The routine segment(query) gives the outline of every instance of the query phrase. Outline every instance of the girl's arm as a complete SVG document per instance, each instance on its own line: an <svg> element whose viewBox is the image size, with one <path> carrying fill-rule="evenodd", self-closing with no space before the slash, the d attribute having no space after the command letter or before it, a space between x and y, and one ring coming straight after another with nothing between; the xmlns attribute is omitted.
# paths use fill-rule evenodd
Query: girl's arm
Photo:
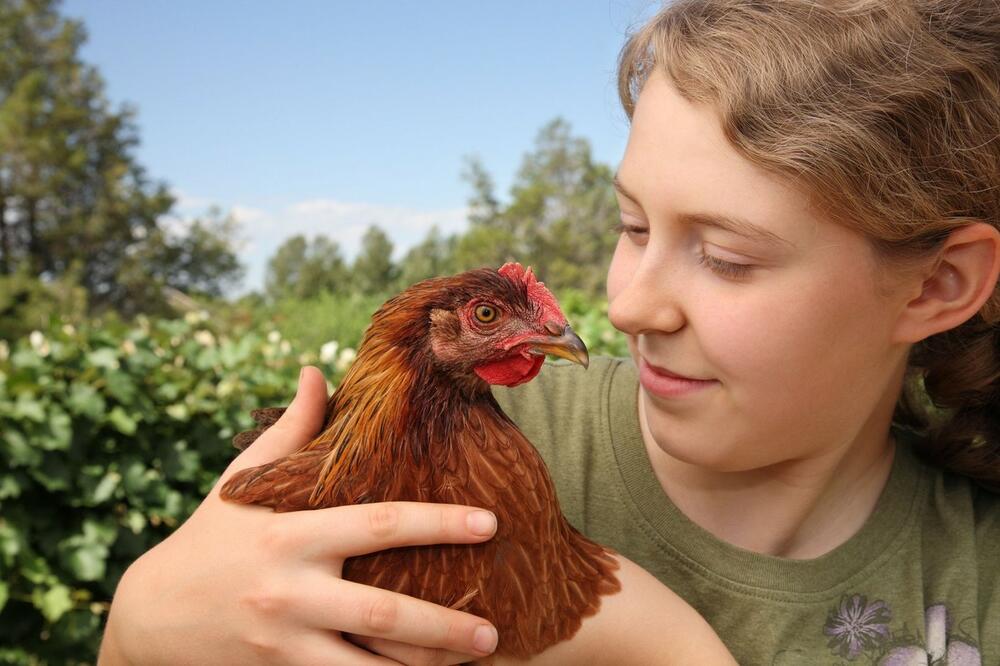
<svg viewBox="0 0 1000 666"><path fill-rule="evenodd" d="M528 663L557 665L571 663L604 664L676 664L737 665L735 659L705 619L681 597L658 581L654 576L624 557L618 556L621 567L618 574L623 588L618 594L603 598L599 613L585 620L579 633L571 640L554 646ZM497 659L496 664L523 663Z"/></svg>

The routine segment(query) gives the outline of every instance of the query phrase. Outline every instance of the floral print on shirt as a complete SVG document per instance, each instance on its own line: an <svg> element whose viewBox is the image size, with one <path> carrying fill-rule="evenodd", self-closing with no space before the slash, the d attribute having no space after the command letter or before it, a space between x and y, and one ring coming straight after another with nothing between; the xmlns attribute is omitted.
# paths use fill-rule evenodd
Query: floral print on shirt
<svg viewBox="0 0 1000 666"><path fill-rule="evenodd" d="M866 662L880 666L981 666L981 656L975 641L955 629L946 605L942 603L931 605L925 609L923 633L913 634L904 626L896 631L891 630L892 612L888 603L882 600L869 601L864 594L843 595L838 605L830 610L823 628L832 654L850 662L863 658Z"/></svg>

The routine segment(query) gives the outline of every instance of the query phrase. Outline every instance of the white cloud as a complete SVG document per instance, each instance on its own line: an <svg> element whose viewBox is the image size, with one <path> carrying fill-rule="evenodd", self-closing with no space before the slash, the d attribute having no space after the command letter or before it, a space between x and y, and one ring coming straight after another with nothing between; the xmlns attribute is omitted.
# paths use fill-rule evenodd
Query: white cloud
<svg viewBox="0 0 1000 666"><path fill-rule="evenodd" d="M244 224L253 223L266 217L267 213L260 209L247 206L235 205L230 209L230 213L237 222Z"/></svg>

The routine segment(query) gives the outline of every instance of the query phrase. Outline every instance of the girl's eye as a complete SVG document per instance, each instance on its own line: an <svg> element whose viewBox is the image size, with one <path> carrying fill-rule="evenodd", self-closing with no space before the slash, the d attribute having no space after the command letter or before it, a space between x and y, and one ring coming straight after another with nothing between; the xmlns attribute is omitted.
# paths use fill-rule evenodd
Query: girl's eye
<svg viewBox="0 0 1000 666"><path fill-rule="evenodd" d="M722 276L735 279L743 279L749 276L753 266L749 264L740 264L724 261L705 253L701 253L698 258L699 263L708 266L709 269Z"/></svg>
<svg viewBox="0 0 1000 666"><path fill-rule="evenodd" d="M480 305L475 308L474 314L477 320L483 323L489 323L495 320L498 314L495 307L488 305Z"/></svg>
<svg viewBox="0 0 1000 666"><path fill-rule="evenodd" d="M644 245L648 235L648 229L629 224L619 221L613 228L614 232L620 235L623 233L630 237L628 238L637 244Z"/></svg>

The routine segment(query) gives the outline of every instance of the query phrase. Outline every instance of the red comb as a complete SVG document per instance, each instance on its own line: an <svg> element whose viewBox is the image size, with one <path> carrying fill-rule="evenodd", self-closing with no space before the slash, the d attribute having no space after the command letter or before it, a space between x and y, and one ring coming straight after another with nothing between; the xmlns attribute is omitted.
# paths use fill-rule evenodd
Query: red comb
<svg viewBox="0 0 1000 666"><path fill-rule="evenodd" d="M551 318L557 319L561 324L565 324L566 320L553 294L545 287L544 283L537 280L530 267L526 268L517 262L508 262L499 268L497 272L510 280L523 283L527 288L529 298L541 306L544 314Z"/></svg>
<svg viewBox="0 0 1000 666"><path fill-rule="evenodd" d="M537 280L530 267L526 268L517 262L507 262L497 270L498 273L512 280L520 281L527 285L535 284Z"/></svg>

